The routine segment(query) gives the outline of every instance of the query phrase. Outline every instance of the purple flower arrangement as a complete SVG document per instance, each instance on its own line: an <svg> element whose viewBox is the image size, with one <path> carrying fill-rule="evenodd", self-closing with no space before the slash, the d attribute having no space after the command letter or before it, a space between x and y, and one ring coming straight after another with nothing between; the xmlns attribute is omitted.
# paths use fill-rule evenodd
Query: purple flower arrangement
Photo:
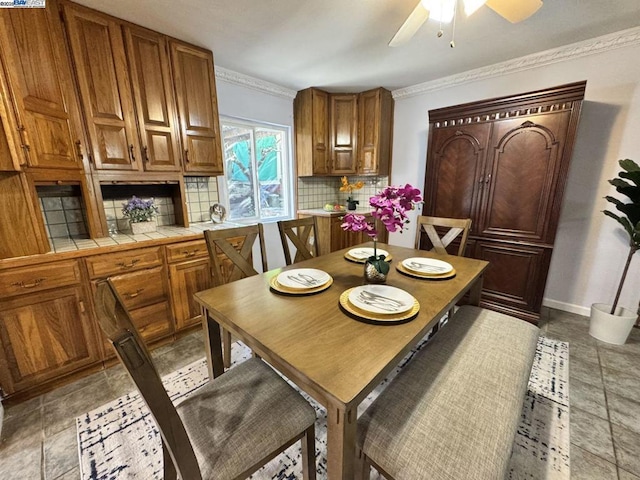
<svg viewBox="0 0 640 480"><path fill-rule="evenodd" d="M369 203L372 208L372 217L380 221L388 232L403 231L409 220L407 213L416 208L418 204L422 202L422 198L420 190L407 183L404 187L389 186L376 195L369 198ZM373 239L374 243L374 257L376 257L376 250L377 230L373 224L368 222L364 215L350 213L344 216L341 228L346 231L363 232Z"/></svg>
<svg viewBox="0 0 640 480"><path fill-rule="evenodd" d="M158 208L154 203L154 199L152 198L148 200L143 200L135 196L131 196L133 197L123 204L122 212L125 217L130 219L130 222L134 223L147 222L152 221L153 217L158 213Z"/></svg>

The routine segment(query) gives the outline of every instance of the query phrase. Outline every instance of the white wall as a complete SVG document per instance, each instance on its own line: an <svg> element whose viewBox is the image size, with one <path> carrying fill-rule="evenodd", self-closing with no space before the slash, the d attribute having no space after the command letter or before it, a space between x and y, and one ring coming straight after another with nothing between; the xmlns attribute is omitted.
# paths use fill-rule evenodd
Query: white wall
<svg viewBox="0 0 640 480"><path fill-rule="evenodd" d="M553 255L544 300L545 305L587 315L590 304L598 302L612 303L628 250L626 235L618 223L600 213L611 205L602 198L606 195L618 195L606 181L615 177L620 170L617 161L622 158L630 158L640 162L640 47L635 45L505 75L499 76L396 100L395 113L392 184L409 182L423 189L426 162L428 110L494 97L520 93L587 79L587 87ZM640 253L633 260L619 305L636 310L640 299ZM390 243L411 246L415 236L415 222L411 222L409 231L391 236Z"/></svg>
<svg viewBox="0 0 640 480"><path fill-rule="evenodd" d="M293 131L293 99L278 95L274 95L243 86L219 80L216 81L219 115L277 124L290 127L291 135ZM285 265L284 255L276 223L268 223L264 225L265 233L266 254L269 270ZM261 272L258 247L256 243L253 253L255 268Z"/></svg>

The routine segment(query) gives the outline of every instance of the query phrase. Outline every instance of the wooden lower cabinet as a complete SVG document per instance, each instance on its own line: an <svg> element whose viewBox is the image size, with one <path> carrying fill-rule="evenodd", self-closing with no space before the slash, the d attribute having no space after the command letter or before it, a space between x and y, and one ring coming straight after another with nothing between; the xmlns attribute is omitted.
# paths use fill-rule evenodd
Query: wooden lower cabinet
<svg viewBox="0 0 640 480"><path fill-rule="evenodd" d="M0 380L3 392L6 395L38 386L42 383L62 376L97 363L101 360L94 325L87 312L87 303L81 286L71 286L43 292L19 296L0 302L0 341L2 345L0 352Z"/></svg>
<svg viewBox="0 0 640 480"><path fill-rule="evenodd" d="M481 305L510 315L515 309L520 317L535 323L539 317L539 313L542 303L542 295L552 252L551 248L536 246L477 240L471 248L467 247L467 255L476 258L488 261L489 265L484 275Z"/></svg>
<svg viewBox="0 0 640 480"><path fill-rule="evenodd" d="M201 310L199 305L195 301L193 296L197 292L211 287L211 280L210 263L208 257L173 264L169 266L169 271L170 285L173 301L173 311L177 330L182 329L197 324L201 321Z"/></svg>
<svg viewBox="0 0 640 480"><path fill-rule="evenodd" d="M369 236L360 232L354 232L344 231L341 227L343 222L343 218L348 212L341 215L325 216L316 216L317 226L318 229L317 234L317 244L320 254L330 253L339 250L357 245L361 243L371 241ZM386 243L388 238L388 233L382 224L378 221L376 221L379 242ZM367 212L365 216L372 220L371 214ZM300 217L307 217L307 214L300 214Z"/></svg>

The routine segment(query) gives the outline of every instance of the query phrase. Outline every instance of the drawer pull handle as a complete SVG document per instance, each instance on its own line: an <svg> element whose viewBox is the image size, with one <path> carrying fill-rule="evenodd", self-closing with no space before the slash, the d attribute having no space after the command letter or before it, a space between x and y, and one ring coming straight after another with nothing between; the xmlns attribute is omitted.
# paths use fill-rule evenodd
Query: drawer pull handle
<svg viewBox="0 0 640 480"><path fill-rule="evenodd" d="M40 286L45 280L45 278L39 278L32 281L34 282L29 283L25 283L21 281L19 282L15 282L10 285L15 286L22 288L34 288Z"/></svg>
<svg viewBox="0 0 640 480"><path fill-rule="evenodd" d="M187 257L191 257L195 256L198 252L197 250L194 250L190 251L183 251L182 253Z"/></svg>
<svg viewBox="0 0 640 480"><path fill-rule="evenodd" d="M129 299L135 298L141 294L144 290L144 288L139 288L141 289L138 289L134 292L129 293L125 293L124 296Z"/></svg>
<svg viewBox="0 0 640 480"><path fill-rule="evenodd" d="M122 262L115 264L118 266L122 268L123 269L129 269L134 267L140 260L138 259L132 259L130 263L126 263Z"/></svg>

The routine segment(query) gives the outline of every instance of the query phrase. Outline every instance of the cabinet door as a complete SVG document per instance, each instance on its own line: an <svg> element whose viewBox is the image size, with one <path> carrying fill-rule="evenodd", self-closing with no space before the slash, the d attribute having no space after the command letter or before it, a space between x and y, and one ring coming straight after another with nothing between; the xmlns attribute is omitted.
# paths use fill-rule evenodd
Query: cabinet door
<svg viewBox="0 0 640 480"><path fill-rule="evenodd" d="M482 304L498 311L516 315L521 318L538 321L542 300L552 249L539 247L497 242L478 240L475 246L474 258L485 260L489 262L489 266L484 274L483 281Z"/></svg>
<svg viewBox="0 0 640 480"><path fill-rule="evenodd" d="M312 101L311 109L312 139L312 153L313 175L325 175L330 173L330 156L329 133L329 94L325 92L313 89L311 97Z"/></svg>
<svg viewBox="0 0 640 480"><path fill-rule="evenodd" d="M365 241L369 238L365 236L360 232L343 231L341 227L342 221L340 218L332 218L331 227L331 252L357 245Z"/></svg>
<svg viewBox="0 0 640 480"><path fill-rule="evenodd" d="M497 237L517 238L523 240L552 243L555 235L555 225L551 225L553 202L560 175L561 162L570 112L563 111L553 114L530 116L525 121L521 118L504 120L494 122L490 153L485 175L484 210L478 225L482 234Z"/></svg>
<svg viewBox="0 0 640 480"><path fill-rule="evenodd" d="M361 174L372 174L387 175L389 171L393 116L393 100L389 91L380 88L359 94L358 101L358 161L357 172Z"/></svg>
<svg viewBox="0 0 640 480"><path fill-rule="evenodd" d="M10 82L14 104L24 145L27 152L28 164L33 167L81 169L82 163L83 136L77 99L72 82L72 72L65 48L64 34L57 12L56 1L48 2L46 9L3 9L0 13L0 44Z"/></svg>
<svg viewBox="0 0 640 480"><path fill-rule="evenodd" d="M332 173L341 175L352 174L356 174L357 110L357 95L330 95L330 135L332 162L331 169Z"/></svg>
<svg viewBox="0 0 640 480"><path fill-rule="evenodd" d="M176 331L201 322L201 310L199 305L194 299L194 294L211 287L211 272L208 258L204 258L195 260L169 265L170 281L174 315L176 323Z"/></svg>
<svg viewBox="0 0 640 480"><path fill-rule="evenodd" d="M84 298L80 287L67 287L58 290L24 296L5 301L0 306L0 341L2 345L0 352L0 380L6 393L11 393L29 388L49 379L60 376L99 361L96 335L85 309Z"/></svg>
<svg viewBox="0 0 640 480"><path fill-rule="evenodd" d="M115 19L70 3L64 3L64 10L70 44L75 66L86 120L94 156L95 168L107 170L141 170L140 154L130 82L120 23Z"/></svg>
<svg viewBox="0 0 640 480"><path fill-rule="evenodd" d="M477 231L476 220L478 215L480 198L484 180L483 172L487 146L491 129L491 124L471 124L473 125L436 128L431 132L425 184L425 201L423 214L442 217L459 218L473 218L472 232Z"/></svg>
<svg viewBox="0 0 640 480"><path fill-rule="evenodd" d="M177 123L173 86L171 78L167 39L164 35L138 27L127 26L124 30L137 114L138 125L141 137L142 157L145 171L180 171L180 151L178 142Z"/></svg>
<svg viewBox="0 0 640 480"><path fill-rule="evenodd" d="M184 150L183 163L185 172L218 175L223 174L223 167L214 70L213 57L211 52L178 42L172 40L171 49L173 71L180 121L182 140L182 146Z"/></svg>

